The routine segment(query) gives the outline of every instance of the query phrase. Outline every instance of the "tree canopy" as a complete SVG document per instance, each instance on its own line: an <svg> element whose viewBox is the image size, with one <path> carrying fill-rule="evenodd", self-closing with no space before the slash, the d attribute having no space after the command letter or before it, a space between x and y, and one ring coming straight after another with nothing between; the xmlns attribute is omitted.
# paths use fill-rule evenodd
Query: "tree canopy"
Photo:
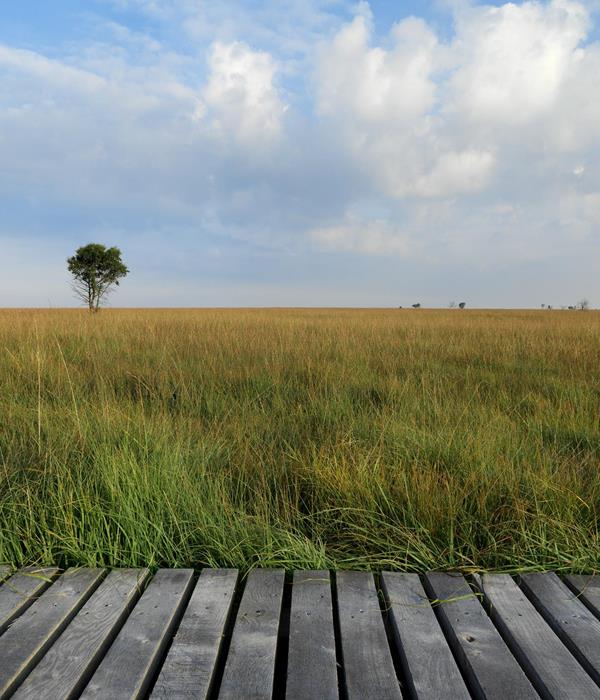
<svg viewBox="0 0 600 700"><path fill-rule="evenodd" d="M75 295L93 311L97 311L104 297L112 290L113 286L119 286L119 280L127 275L129 271L121 259L121 251L116 247L106 248L103 244L91 243L77 249L76 254L67 259L68 269L74 278L73 287Z"/></svg>

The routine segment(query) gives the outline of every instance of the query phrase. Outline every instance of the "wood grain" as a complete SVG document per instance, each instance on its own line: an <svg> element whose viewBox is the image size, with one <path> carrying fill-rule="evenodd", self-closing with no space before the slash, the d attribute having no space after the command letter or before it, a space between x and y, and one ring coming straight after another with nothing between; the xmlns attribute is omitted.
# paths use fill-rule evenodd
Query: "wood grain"
<svg viewBox="0 0 600 700"><path fill-rule="evenodd" d="M152 693L152 699L187 698L206 699L212 688L214 672L221 647L225 628L230 613L238 575L236 570L220 569L204 569L199 578Z"/></svg>
<svg viewBox="0 0 600 700"><path fill-rule="evenodd" d="M521 586L545 620L595 681L600 685L600 622L573 593L563 584L554 572L525 574L520 577Z"/></svg>
<svg viewBox="0 0 600 700"><path fill-rule="evenodd" d="M450 697L460 700L469 700L470 696L457 665L417 574L385 572L382 576L382 585L395 638L402 662L405 678L411 693L417 698L429 698L433 700Z"/></svg>
<svg viewBox="0 0 600 700"><path fill-rule="evenodd" d="M565 577L565 581L576 594L581 601L600 619L600 577L597 575L570 575Z"/></svg>
<svg viewBox="0 0 600 700"><path fill-rule="evenodd" d="M338 571L336 575L337 599L344 673L347 692L349 700L398 700L402 697L387 639L377 593L372 574L366 572Z"/></svg>
<svg viewBox="0 0 600 700"><path fill-rule="evenodd" d="M462 575L443 573L428 573L425 578L427 589L431 597L440 601L436 607L442 625L450 645L469 684L473 697L494 700L505 700L509 688L512 696L521 700L532 700L539 697L521 667L513 656L476 595Z"/></svg>
<svg viewBox="0 0 600 700"><path fill-rule="evenodd" d="M278 634L284 585L284 572L280 570L252 570L248 577L234 626L230 647L219 694L219 700L266 700L272 698Z"/></svg>
<svg viewBox="0 0 600 700"><path fill-rule="evenodd" d="M542 698L552 698L556 700L590 700L600 698L600 689L594 682L560 640L509 575L503 574L484 574L480 580L482 591L490 606L490 610L493 621L501 632L512 652L525 670Z"/></svg>
<svg viewBox="0 0 600 700"><path fill-rule="evenodd" d="M317 698L324 700L333 700L338 698L338 682L330 575L328 571L295 571L293 579L286 691L287 700L310 700Z"/></svg>
<svg viewBox="0 0 600 700"><path fill-rule="evenodd" d="M83 688L110 645L139 595L149 573L146 569L122 569L111 572L89 599L62 634L15 693L14 697L20 700L36 700L43 697L65 700L77 697Z"/></svg>
<svg viewBox="0 0 600 700"><path fill-rule="evenodd" d="M25 611L50 584L59 571L56 567L48 568L28 567L16 573L4 582L0 590L0 635L12 621Z"/></svg>
<svg viewBox="0 0 600 700"><path fill-rule="evenodd" d="M162 656L185 604L187 595L192 585L193 569L160 569L146 589L83 692L82 698L102 698L107 700L139 698L144 696L156 670L162 661Z"/></svg>
<svg viewBox="0 0 600 700"><path fill-rule="evenodd" d="M18 618L12 624L0 638L0 697L8 696L26 676L56 639L100 583L104 574L104 569L69 569L51 586Z"/></svg>

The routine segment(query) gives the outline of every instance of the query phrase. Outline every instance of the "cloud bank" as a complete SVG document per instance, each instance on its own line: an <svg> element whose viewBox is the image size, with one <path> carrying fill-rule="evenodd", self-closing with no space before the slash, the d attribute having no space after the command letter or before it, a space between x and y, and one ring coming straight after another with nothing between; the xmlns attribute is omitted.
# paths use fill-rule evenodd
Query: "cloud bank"
<svg viewBox="0 0 600 700"><path fill-rule="evenodd" d="M139 274L121 300L125 303L268 303L283 298L289 303L392 303L415 290L433 303L467 293L486 304L549 303L571 303L577 295L600 296L598 269L600 209L600 44L595 37L596 19L591 7L575 0L531 1L498 5L459 4L450 15L392 18L382 32L375 6L322 2L265 3L253 14L244 3L223 3L212 8L189 0L115 0L99 3L88 19L86 40L55 42L49 47L0 42L0 195L5 213L0 232L5 252L0 287L3 304L65 302L63 259L76 244L97 238L121 245ZM15 275L27 276L34 248L47 251L48 266L26 293ZM167 293L149 292L158 275Z"/></svg>

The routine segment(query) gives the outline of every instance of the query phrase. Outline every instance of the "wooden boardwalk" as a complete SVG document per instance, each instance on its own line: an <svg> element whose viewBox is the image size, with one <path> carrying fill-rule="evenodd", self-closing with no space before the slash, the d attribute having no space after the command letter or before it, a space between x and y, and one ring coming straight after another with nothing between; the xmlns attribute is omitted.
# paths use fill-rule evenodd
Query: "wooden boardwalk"
<svg viewBox="0 0 600 700"><path fill-rule="evenodd" d="M462 575L437 573L423 574L305 571L287 577L281 570L253 570L244 582L234 570L205 569L198 575L191 570L163 569L152 576L144 569L70 569L61 574L56 568L26 569L12 574L6 566L0 569L0 696L34 700L73 698L220 698L231 700L279 698L302 699L394 700L402 698L600 699L600 581L593 577L528 574L516 579L504 574L490 574L467 581Z"/></svg>

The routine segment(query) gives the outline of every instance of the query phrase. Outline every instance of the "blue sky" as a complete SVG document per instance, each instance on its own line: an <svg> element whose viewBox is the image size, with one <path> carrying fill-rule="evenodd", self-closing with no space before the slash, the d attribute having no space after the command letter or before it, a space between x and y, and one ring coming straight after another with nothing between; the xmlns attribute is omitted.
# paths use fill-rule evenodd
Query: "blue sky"
<svg viewBox="0 0 600 700"><path fill-rule="evenodd" d="M430 2L345 2L341 0L220 1L182 0L25 0L0 6L0 244L0 306L75 306L64 261L79 245L92 241L120 246L131 273L110 301L115 306L214 306L277 305L398 306L417 302L438 307L463 299L471 306L569 305L584 297L600 305L600 98L596 97L600 80L597 3L562 0L506 4L445 0Z"/></svg>

